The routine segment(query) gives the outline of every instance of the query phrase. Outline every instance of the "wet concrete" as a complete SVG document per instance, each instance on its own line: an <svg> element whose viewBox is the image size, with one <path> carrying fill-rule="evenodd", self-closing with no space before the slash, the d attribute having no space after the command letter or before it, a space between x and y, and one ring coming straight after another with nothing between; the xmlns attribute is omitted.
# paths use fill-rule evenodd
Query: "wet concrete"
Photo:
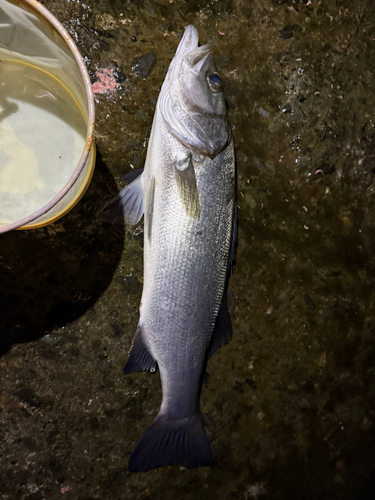
<svg viewBox="0 0 375 500"><path fill-rule="evenodd" d="M0 498L5 500L74 499L234 499L365 500L375 498L375 368L375 317L374 310L375 256L373 204L375 191L374 120L374 51L375 5L369 0L316 1L276 0L189 2L47 1L42 2L64 23L83 53L94 85L106 69L110 72L112 92L96 94L96 138L100 156L92 185L82 201L67 217L44 229L6 234L0 237L1 373L0 412ZM155 416L161 398L159 375L135 374L124 378L122 370L137 322L142 280L142 225L134 229L111 226L94 218L98 207L123 185L120 176L143 164L157 96L184 27L191 22L198 27L202 43L214 43L218 68L223 78L237 150L238 173L239 241L236 270L231 280L229 296L234 332L233 341L211 358L201 400L216 463L215 467L190 470L172 466L143 474L127 473L127 461L138 439ZM157 62L141 74L134 68L143 55L153 52Z"/></svg>

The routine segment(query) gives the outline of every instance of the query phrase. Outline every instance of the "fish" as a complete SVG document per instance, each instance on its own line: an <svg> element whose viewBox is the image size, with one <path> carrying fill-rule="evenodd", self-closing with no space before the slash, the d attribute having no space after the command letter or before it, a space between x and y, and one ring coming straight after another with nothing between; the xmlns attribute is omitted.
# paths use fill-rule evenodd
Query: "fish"
<svg viewBox="0 0 375 500"><path fill-rule="evenodd" d="M228 118L222 80L216 68L211 45L199 45L199 36L196 27L188 25L171 62L157 101L144 168L130 173L124 179L130 183L101 210L101 219L135 225L144 215L144 279L139 314L139 321L124 370L125 374L140 371L160 372L162 391L162 402L156 418L140 439L130 458L129 469L132 473L175 464L189 468L214 465L213 456L199 404L202 382L208 357L231 339L232 329L227 303L228 280L234 264L237 245L236 175L234 142Z"/></svg>

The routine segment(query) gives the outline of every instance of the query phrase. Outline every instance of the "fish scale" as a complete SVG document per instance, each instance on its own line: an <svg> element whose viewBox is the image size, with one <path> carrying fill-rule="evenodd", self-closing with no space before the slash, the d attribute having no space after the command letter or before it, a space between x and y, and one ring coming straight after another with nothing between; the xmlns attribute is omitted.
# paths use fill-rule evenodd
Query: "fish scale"
<svg viewBox="0 0 375 500"><path fill-rule="evenodd" d="M158 362L163 388L163 411L167 412L172 404L174 418L185 418L188 413L196 410L203 362L223 295L229 249L232 231L235 169L233 143L213 160L207 158L196 171L196 175L202 213L199 222L189 217L179 199L173 179L173 167L166 170L166 160L156 161L157 151L150 150L151 165L146 160L145 171L157 178L159 168L163 182L155 192L153 226L151 241L145 240L144 256L145 270L145 288L142 300L142 306L140 324L147 340L150 352ZM154 120L158 127L154 143L163 145L163 135L168 132L157 108ZM189 393L180 394L181 382L174 376L176 372L181 379L190 378L194 383ZM166 314L163 306L169 307L171 303L178 303L178 307ZM200 359L196 366L192 366L192 359ZM197 232L207 233L203 239ZM149 273L153 278L148 283ZM216 171L216 176L212 176L212 170ZM178 142L173 148L180 147ZM195 310L191 316L190 309ZM209 189L204 188L210 183ZM147 219L145 233L147 234Z"/></svg>

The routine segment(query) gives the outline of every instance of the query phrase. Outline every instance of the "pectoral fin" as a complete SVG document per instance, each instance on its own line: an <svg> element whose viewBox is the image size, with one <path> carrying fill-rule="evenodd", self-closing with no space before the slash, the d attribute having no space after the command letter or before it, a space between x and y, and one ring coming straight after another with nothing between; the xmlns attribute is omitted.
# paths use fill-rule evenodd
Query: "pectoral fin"
<svg viewBox="0 0 375 500"><path fill-rule="evenodd" d="M200 219L200 207L199 194L197 186L195 173L191 157L187 157L186 159L175 164L175 177L178 188L178 192L186 212L189 216L195 219Z"/></svg>

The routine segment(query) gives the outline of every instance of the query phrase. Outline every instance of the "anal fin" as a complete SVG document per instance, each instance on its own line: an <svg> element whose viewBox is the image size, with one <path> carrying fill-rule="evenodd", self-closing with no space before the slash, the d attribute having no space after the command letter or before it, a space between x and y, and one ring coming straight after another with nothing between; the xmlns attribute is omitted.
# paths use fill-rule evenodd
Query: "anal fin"
<svg viewBox="0 0 375 500"><path fill-rule="evenodd" d="M150 353L143 339L141 327L138 325L136 332L134 336L130 350L128 359L123 371L125 375L136 371L149 371L155 373L157 369L157 362Z"/></svg>

